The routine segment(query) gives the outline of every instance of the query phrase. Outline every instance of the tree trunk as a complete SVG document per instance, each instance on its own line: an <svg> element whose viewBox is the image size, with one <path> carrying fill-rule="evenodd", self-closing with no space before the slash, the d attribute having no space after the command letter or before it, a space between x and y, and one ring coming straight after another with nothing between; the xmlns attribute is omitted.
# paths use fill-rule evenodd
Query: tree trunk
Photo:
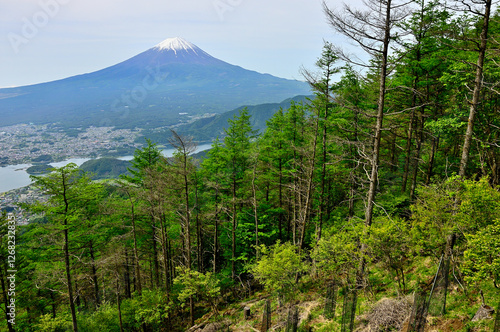
<svg viewBox="0 0 500 332"><path fill-rule="evenodd" d="M125 275L124 273L125 294L126 298L130 298L131 296L130 276L129 261L129 256L128 251L126 245L124 248L125 263L124 264Z"/></svg>
<svg viewBox="0 0 500 332"><path fill-rule="evenodd" d="M376 188L378 177L378 172L380 152L380 145L382 130L383 119L385 103L386 85L388 59L388 55L390 36L391 4L393 0L388 0L386 4L386 10L384 34L382 57L382 61L380 71L378 106L376 120L376 125L374 131L374 143L371 164L371 169L369 190L367 196L367 205L365 215L365 231L366 236L372 223L374 200L376 193ZM358 287L365 273L365 267L366 263L365 254L367 247L366 243L361 243L361 258L357 277Z"/></svg>
<svg viewBox="0 0 500 332"><path fill-rule="evenodd" d="M71 313L72 319L73 331L76 332L78 331L75 305L73 299L73 292L70 269L69 246L69 241L67 225L67 221L65 218L64 227L65 225L64 234L64 254L66 274L68 289L68 293Z"/></svg>
<svg viewBox="0 0 500 332"><path fill-rule="evenodd" d="M124 331L123 328L122 316L121 307L120 290L119 285L119 278L117 278L116 281L117 302L118 313L119 317L119 321L120 331L122 332Z"/></svg>
<svg viewBox="0 0 500 332"><path fill-rule="evenodd" d="M349 206L348 213L349 221L354 215L355 196L357 189L356 174L357 162L360 158L359 154L357 150L356 146L351 146L350 151L352 160L350 164L351 164L351 169L349 175L349 180L350 184L349 189ZM358 134L359 126L359 114L356 108L354 111L354 127L353 132L354 130L352 141L353 139L354 144L357 144L359 140L359 132Z"/></svg>
<svg viewBox="0 0 500 332"><path fill-rule="evenodd" d="M319 205L319 225L317 233L317 242L321 239L323 224L325 217L326 204L327 196L325 192L326 173L327 153L327 140L328 118L329 112L330 90L330 77L333 73L332 72L329 63L327 70L325 74L326 78L326 84L324 93L325 103L325 107L323 120L322 147L322 158L321 181L321 193Z"/></svg>
<svg viewBox="0 0 500 332"><path fill-rule="evenodd" d="M459 176L464 177L466 171L472 139L474 122L480 99L480 94L483 84L483 67L487 48L488 30L492 0L486 0L485 5L485 11L483 17L483 23L480 38L479 54L476 66L476 73L472 101L470 105L470 110L467 128L465 136L460 165Z"/></svg>
<svg viewBox="0 0 500 332"><path fill-rule="evenodd" d="M326 175L327 151L327 130L328 108L328 103L325 108L325 112L324 119L322 141L322 154L321 185L321 193L319 205L319 212L318 210L319 218L319 224L317 232L317 242L321 239L323 224L325 217L326 204L327 196L325 191Z"/></svg>
<svg viewBox="0 0 500 332"><path fill-rule="evenodd" d="M165 288L167 291L167 297L169 294L169 256L167 240L168 241L166 222L166 219L163 213L162 215L162 220L160 221L161 225L162 249L163 255L163 262L165 274Z"/></svg>
<svg viewBox="0 0 500 332"><path fill-rule="evenodd" d="M64 213L65 217L63 222L64 228L64 256L66 275L68 291L69 301L72 320L73 331L77 332L78 330L75 305L73 299L73 287L71 279L70 263L69 248L69 244L68 223L67 216L69 212L69 203L66 190L67 190L66 175L63 171L62 176L62 187L63 191L62 196L65 204Z"/></svg>
<svg viewBox="0 0 500 332"><path fill-rule="evenodd" d="M215 201L215 220L214 239L214 243L213 264L213 274L217 273L217 267L219 248L218 250L219 245L218 238L219 228L218 230L219 224L219 220L218 199L218 181L216 182Z"/></svg>
<svg viewBox="0 0 500 332"><path fill-rule="evenodd" d="M411 114L408 127L407 133L407 137L405 149L405 156L403 176L401 190L403 194L406 191L408 175L409 175L409 168L411 157L411 146L413 133L413 129L415 114L415 110L413 107ZM411 104L414 108L415 102ZM415 100L415 92L414 94L414 102ZM414 88L415 90L415 86L414 84Z"/></svg>
<svg viewBox="0 0 500 332"><path fill-rule="evenodd" d="M279 194L279 205L280 213L278 219L278 225L279 237L280 241L283 241L282 230L283 212L282 214L283 205L283 201L282 188L283 184L282 163L282 158L280 157L278 161L279 181L278 192L279 190L278 196ZM278 148L280 152L282 148L281 143L281 141Z"/></svg>
<svg viewBox="0 0 500 332"><path fill-rule="evenodd" d="M370 181L369 190L367 196L367 206L365 216L365 226L370 227L372 222L374 202L374 198L376 193L376 188L378 176L378 172L380 152L380 147L385 101L388 55L390 36L390 26L391 4L392 0L388 0L386 6L386 14L383 46L382 61L380 72L379 92L377 113L376 118L376 125L374 131L374 143L371 161L371 171L369 181Z"/></svg>
<svg viewBox="0 0 500 332"><path fill-rule="evenodd" d="M459 176L463 178L465 174L469 157L470 146L472 141L473 129L475 116L479 102L480 94L483 83L483 67L486 54L489 22L492 0L486 0L485 5L485 10L483 18L483 24L480 39L479 54L476 66L476 75L472 101L471 103L467 129L466 131L461 160L460 165ZM442 310L443 316L446 312L446 300L449 282L449 266L451 263L451 259L455 242L457 235L453 233L448 236L444 256L444 260L447 264L448 269L445 269L444 280L444 300Z"/></svg>
<svg viewBox="0 0 500 332"><path fill-rule="evenodd" d="M50 294L51 302L51 306L52 318L56 318L56 304L54 296L54 292L51 291Z"/></svg>
<svg viewBox="0 0 500 332"><path fill-rule="evenodd" d="M132 228L134 243L134 257L135 263L134 261L135 271L135 289L138 293L140 296L142 293L142 288L139 257L138 251L137 238L137 233L135 219L134 203L132 200L130 193L127 190L127 195L128 195L131 206L131 214Z"/></svg>
<svg viewBox="0 0 500 332"><path fill-rule="evenodd" d="M440 140L439 136L437 137L432 139L432 149L430 158L427 172L427 176L425 184L428 185L429 185L431 178L433 174L433 170L435 158L435 155L439 145L439 140Z"/></svg>
<svg viewBox="0 0 500 332"><path fill-rule="evenodd" d="M441 315L446 315L446 304L449 285L449 274L451 259L453 252L454 245L456 241L456 233L451 233L447 238L445 250L443 258L444 265L442 275L442 283L444 295L443 302L441 310Z"/></svg>
<svg viewBox="0 0 500 332"><path fill-rule="evenodd" d="M100 305L99 291L97 275L97 271L96 267L92 241L90 241L89 246L90 255L91 259L92 273L92 278L94 286L94 294L96 307L99 307Z"/></svg>
<svg viewBox="0 0 500 332"><path fill-rule="evenodd" d="M231 268L231 275L233 280L237 279L236 278L236 224L237 220L236 219L237 214L236 207L236 176L237 175L233 174L232 195L232 227L231 232L232 244L232 248L231 253L232 251Z"/></svg>
<svg viewBox="0 0 500 332"><path fill-rule="evenodd" d="M154 217L151 218L151 222L152 238L151 236L152 243L153 255L152 260L153 264L152 265L153 269L152 274L152 278L151 283L153 287L158 287L159 285L159 270L158 257L158 253L156 235L156 222L154 218Z"/></svg>
<svg viewBox="0 0 500 332"><path fill-rule="evenodd" d="M255 181L256 175L255 173L256 169L256 165L255 163L253 168L252 183L253 203L254 214L255 232L255 243L256 257L258 260L259 256L259 228L258 230L259 224L258 220L257 205L256 190Z"/></svg>
<svg viewBox="0 0 500 332"><path fill-rule="evenodd" d="M305 201L302 208L300 219L300 224L301 228L299 247L299 255L304 247L305 239L305 233L312 199L313 189L314 168L316 159L316 153L317 143L319 124L319 117L316 121L316 125L314 135L314 139L312 149L312 156L310 162L310 168L309 173L306 180L307 186L306 190Z"/></svg>
<svg viewBox="0 0 500 332"><path fill-rule="evenodd" d="M262 332L267 332L271 326L271 307L270 300L266 300L264 307L262 319L262 322L260 330Z"/></svg>
<svg viewBox="0 0 500 332"><path fill-rule="evenodd" d="M169 289L171 289L173 285L173 280L174 280L176 275L175 272L174 260L173 259L174 255L170 240L168 238L167 240L167 250L169 253L169 267L170 271L169 276Z"/></svg>
<svg viewBox="0 0 500 332"><path fill-rule="evenodd" d="M419 111L419 115L417 121L417 133L416 142L417 144L415 154L413 160L413 166L412 164L413 170L412 179L410 193L410 201L414 200L417 183L418 168L419 162L422 143L423 139L424 123L423 110Z"/></svg>
<svg viewBox="0 0 500 332"><path fill-rule="evenodd" d="M191 246L190 223L190 212L189 189L188 173L187 162L187 152L184 147L183 154L183 172L185 199L185 214L186 226L185 224L186 232L186 242L187 260L186 264L189 270L192 266ZM192 327L194 324L194 301L191 295L189 299L190 311L190 323Z"/></svg>
<svg viewBox="0 0 500 332"><path fill-rule="evenodd" d="M184 174L184 180L185 202L185 217L186 223L185 227L186 233L186 256L187 258L186 265L190 270L192 266L191 247L190 222L189 200L189 186L188 181L187 174Z"/></svg>
<svg viewBox="0 0 500 332"><path fill-rule="evenodd" d="M195 206L194 208L196 212L195 218L196 226L197 249L197 255L198 271L201 273L205 272L204 271L203 254L203 237L201 223L199 216L199 212L198 189L198 182L197 175L196 170L194 174L195 176L195 187L194 185L195 193Z"/></svg>

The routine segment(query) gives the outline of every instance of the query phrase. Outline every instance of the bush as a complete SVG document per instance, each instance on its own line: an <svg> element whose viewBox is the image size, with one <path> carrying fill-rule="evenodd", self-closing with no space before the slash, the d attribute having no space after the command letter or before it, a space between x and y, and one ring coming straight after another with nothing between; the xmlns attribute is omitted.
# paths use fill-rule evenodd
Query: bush
<svg viewBox="0 0 500 332"><path fill-rule="evenodd" d="M120 331L119 322L119 317L117 307L107 303L100 306L98 310L87 316L84 316L79 322L79 330L83 332L101 331L118 332Z"/></svg>
<svg viewBox="0 0 500 332"><path fill-rule="evenodd" d="M295 280L297 274L308 270L308 264L303 261L303 255L299 255L297 251L297 247L288 242L283 244L279 242L269 248L263 245L260 248L261 257L251 269L257 279L265 286L268 291L274 291L280 296L289 297L293 297L293 293L297 287Z"/></svg>
<svg viewBox="0 0 500 332"><path fill-rule="evenodd" d="M220 290L219 281L212 273L208 272L205 274L186 268L181 268L177 268L178 275L174 280L174 287L178 287L180 290L178 295L178 299L181 303L185 303L190 297L196 297L201 300L205 300L209 302L213 310L217 313L217 300L220 295Z"/></svg>
<svg viewBox="0 0 500 332"><path fill-rule="evenodd" d="M39 321L36 325L36 331L43 332L62 332L72 330L72 324L71 319L68 314L59 314L54 318L49 314L41 316Z"/></svg>

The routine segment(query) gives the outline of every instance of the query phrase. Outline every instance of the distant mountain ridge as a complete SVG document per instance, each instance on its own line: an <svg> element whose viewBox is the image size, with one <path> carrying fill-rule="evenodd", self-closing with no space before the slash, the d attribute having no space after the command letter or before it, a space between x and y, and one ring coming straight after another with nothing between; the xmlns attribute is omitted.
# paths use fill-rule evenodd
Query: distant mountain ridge
<svg viewBox="0 0 500 332"><path fill-rule="evenodd" d="M3 126L24 122L45 123L58 122L69 127L92 126L114 126L118 128L152 128L176 124L187 115L194 116L209 113L221 113L243 105L276 102L297 95L311 93L308 84L304 82L284 79L244 69L238 66L232 65L213 57L196 46L180 38L169 38L146 51L113 66L94 72L51 82L21 87L0 89L0 114Z"/></svg>
<svg viewBox="0 0 500 332"><path fill-rule="evenodd" d="M218 137L223 138L225 129L229 127L228 120L233 118L242 108L247 108L250 118L250 122L253 128L261 133L265 130L268 121L280 108L285 110L290 108L292 102L299 103L308 103L314 96L308 96L300 95L292 98L288 98L279 103L269 103L254 105L241 106L230 111L210 117L200 119L188 124L184 124L174 128L177 133L186 137L192 137L195 142L210 142ZM168 138L171 136L169 130L159 131L155 130L153 131L147 131L143 132L143 136L151 139L156 142L160 142L166 144L168 143ZM142 143L145 139L142 137L137 140Z"/></svg>

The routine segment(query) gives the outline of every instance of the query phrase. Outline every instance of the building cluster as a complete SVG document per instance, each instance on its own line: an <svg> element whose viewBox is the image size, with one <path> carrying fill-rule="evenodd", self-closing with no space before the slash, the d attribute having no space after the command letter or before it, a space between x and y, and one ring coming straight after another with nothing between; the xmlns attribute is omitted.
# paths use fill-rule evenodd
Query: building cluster
<svg viewBox="0 0 500 332"><path fill-rule="evenodd" d="M135 142L141 131L137 129L132 130L128 129L116 129L112 127L91 127L84 129L79 128L69 129L56 128L48 125L20 124L6 127L0 127L0 165L8 165L24 163L35 161L42 156L49 156L55 161L62 160L73 157L86 157L97 156L105 152L111 153L125 148L128 153L141 145Z"/></svg>
<svg viewBox="0 0 500 332"><path fill-rule="evenodd" d="M21 188L2 193L0 193L0 211L4 211L7 213L7 217L10 219L15 218L17 225L24 225L28 224L31 215L28 211L24 210L21 206L23 204L32 204L38 201L42 201L47 199L47 196L44 196L41 191L37 189L32 186L27 186L22 188Z"/></svg>

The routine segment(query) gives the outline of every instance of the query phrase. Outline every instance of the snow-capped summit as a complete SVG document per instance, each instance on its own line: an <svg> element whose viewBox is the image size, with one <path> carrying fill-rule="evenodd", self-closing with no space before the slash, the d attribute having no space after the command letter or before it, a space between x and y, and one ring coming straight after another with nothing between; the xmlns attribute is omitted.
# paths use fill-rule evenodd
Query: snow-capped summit
<svg viewBox="0 0 500 332"><path fill-rule="evenodd" d="M196 55L209 55L197 46L182 38L178 37L173 38L169 38L156 45L153 49L159 51L173 51L176 55L178 51L182 52L183 51L188 52L192 52Z"/></svg>
<svg viewBox="0 0 500 332"><path fill-rule="evenodd" d="M161 57L161 62L169 62L171 61L176 62L197 61L195 62L206 61L212 61L217 60L192 43L182 38L178 37L166 39L153 47L149 50L150 56L157 57L151 54L157 54L157 56Z"/></svg>
<svg viewBox="0 0 500 332"><path fill-rule="evenodd" d="M172 50L175 52L183 50L187 51L191 50L195 52L200 49L195 45L179 37L174 37L176 38L169 38L156 45L154 48L156 49L163 50Z"/></svg>
<svg viewBox="0 0 500 332"><path fill-rule="evenodd" d="M115 126L132 127L171 126L179 121L179 112L185 112L190 114L217 113L233 109L240 106L280 101L295 95L311 93L308 83L282 79L266 74L262 74L233 65L213 57L195 45L181 38L169 38L141 53L126 60L95 72L79 75L56 81L23 87L0 89L0 112L2 124L8 125L25 122L44 123L48 121L65 123L69 126L81 126L110 124Z"/></svg>

